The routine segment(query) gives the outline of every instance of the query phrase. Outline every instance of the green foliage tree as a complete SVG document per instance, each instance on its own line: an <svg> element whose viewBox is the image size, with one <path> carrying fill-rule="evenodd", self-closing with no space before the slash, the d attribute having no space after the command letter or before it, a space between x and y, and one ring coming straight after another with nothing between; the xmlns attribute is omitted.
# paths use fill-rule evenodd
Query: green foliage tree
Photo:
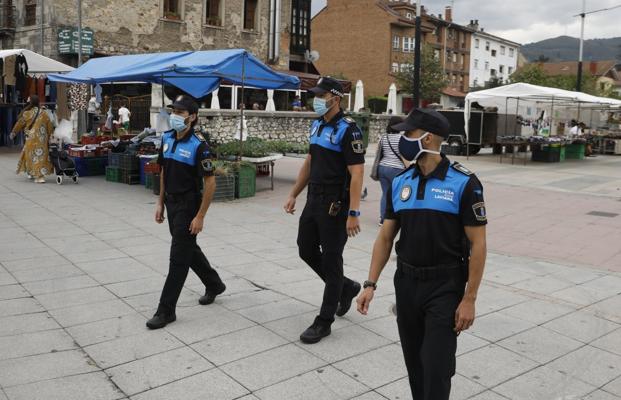
<svg viewBox="0 0 621 400"><path fill-rule="evenodd" d="M421 71L420 98L432 102L437 102L440 98L442 89L448 84L439 60L435 56L433 48L426 43L421 50ZM397 84L403 89L407 91L411 91L413 86L414 68L413 64L407 64L406 70L396 73Z"/></svg>

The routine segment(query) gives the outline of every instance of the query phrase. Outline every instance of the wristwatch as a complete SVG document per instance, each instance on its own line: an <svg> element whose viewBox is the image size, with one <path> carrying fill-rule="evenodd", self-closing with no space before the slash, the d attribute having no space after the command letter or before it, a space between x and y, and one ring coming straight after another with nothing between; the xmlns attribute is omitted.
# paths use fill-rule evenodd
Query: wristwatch
<svg viewBox="0 0 621 400"><path fill-rule="evenodd" d="M362 214L361 213L359 210L349 210L348 214L349 216L358 217Z"/></svg>
<svg viewBox="0 0 621 400"><path fill-rule="evenodd" d="M374 291L375 290L377 289L377 285L376 282L370 281L371 280L366 280L363 284L363 289L365 289L369 287L372 287Z"/></svg>

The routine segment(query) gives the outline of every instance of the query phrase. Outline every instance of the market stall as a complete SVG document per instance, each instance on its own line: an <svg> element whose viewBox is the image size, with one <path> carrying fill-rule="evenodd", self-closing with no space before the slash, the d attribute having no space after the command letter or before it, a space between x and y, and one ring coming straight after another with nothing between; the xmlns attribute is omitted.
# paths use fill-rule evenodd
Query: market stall
<svg viewBox="0 0 621 400"><path fill-rule="evenodd" d="M197 98L203 97L218 89L221 83L225 82L240 86L243 94L246 87L274 90L279 89L297 90L301 81L296 77L274 71L247 51L242 49L204 51L146 54L119 56L92 59L71 73L51 76L51 80L55 82L96 84L122 82L141 82L172 85ZM129 183L139 182L136 165L140 165L133 163L130 170L117 165L118 172L109 165L106 175L109 179ZM244 124L240 123L238 158L241 158L243 146ZM244 120L244 109L240 108L240 121ZM144 131L145 138L156 133ZM134 137L133 148L140 144ZM162 92L162 107L164 107L164 96ZM142 181L146 182L150 179L145 177ZM155 176L152 181L155 185ZM131 144L129 150L133 150Z"/></svg>
<svg viewBox="0 0 621 400"><path fill-rule="evenodd" d="M533 161L545 161L554 162L563 160L564 146L573 144L572 137L565 138L565 124L559 123L561 109L566 122L570 117L579 119L589 112L592 126L593 115L603 111L618 110L621 105L621 101L613 99L594 96L583 93L521 83L517 83L470 93L466 96L464 114L466 138L468 144L481 145L470 140L469 124L473 106L496 109L499 115L505 114L504 122L508 124L507 113L515 113L519 120L525 120L524 115L532 115L534 109L537 116L534 132L535 140L528 140L518 129L518 124L514 125L514 136L501 138L498 144L500 148L499 161L502 162L506 150L511 150L513 163L517 152L526 152L531 148ZM548 149L554 149L559 148L558 157L540 154L543 148ZM509 131L506 125L505 132ZM557 150L548 150L554 152Z"/></svg>
<svg viewBox="0 0 621 400"><path fill-rule="evenodd" d="M71 72L74 68L26 49L0 50L0 147L14 143L9 138L10 132L28 96L32 94L38 94L43 104L47 98L54 103L53 93L46 79L48 74Z"/></svg>

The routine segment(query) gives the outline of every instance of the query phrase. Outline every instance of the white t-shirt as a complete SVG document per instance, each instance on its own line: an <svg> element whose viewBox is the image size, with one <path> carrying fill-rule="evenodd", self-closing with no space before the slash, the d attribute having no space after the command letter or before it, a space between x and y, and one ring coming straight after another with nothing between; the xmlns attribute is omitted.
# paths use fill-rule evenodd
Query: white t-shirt
<svg viewBox="0 0 621 400"><path fill-rule="evenodd" d="M121 107L118 111L119 116L120 120L121 123L125 123L130 121L130 118L129 118L131 114L129 110L127 108L123 107Z"/></svg>
<svg viewBox="0 0 621 400"><path fill-rule="evenodd" d="M576 125L570 129L570 133L573 135L581 135L582 132L581 131L580 127Z"/></svg>

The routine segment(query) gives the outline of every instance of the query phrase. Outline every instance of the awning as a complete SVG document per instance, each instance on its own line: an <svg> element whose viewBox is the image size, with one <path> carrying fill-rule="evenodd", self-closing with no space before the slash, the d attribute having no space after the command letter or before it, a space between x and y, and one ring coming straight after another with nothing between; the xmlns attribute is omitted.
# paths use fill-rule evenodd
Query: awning
<svg viewBox="0 0 621 400"><path fill-rule="evenodd" d="M27 49L12 49L10 50L0 50L0 58L4 58L13 55L23 54L26 58L28 66L28 74L35 76L43 75L51 73L64 73L73 71L75 68L39 54Z"/></svg>
<svg viewBox="0 0 621 400"><path fill-rule="evenodd" d="M177 87L197 98L205 96L218 87L223 80L236 84L265 89L297 89L300 82L298 78L274 71L244 49L232 49L230 50L219 50L188 52L176 52L115 56L91 59L73 72L63 75L50 75L50 80L59 82L96 84L101 83L138 81L157 84L167 83Z"/></svg>

